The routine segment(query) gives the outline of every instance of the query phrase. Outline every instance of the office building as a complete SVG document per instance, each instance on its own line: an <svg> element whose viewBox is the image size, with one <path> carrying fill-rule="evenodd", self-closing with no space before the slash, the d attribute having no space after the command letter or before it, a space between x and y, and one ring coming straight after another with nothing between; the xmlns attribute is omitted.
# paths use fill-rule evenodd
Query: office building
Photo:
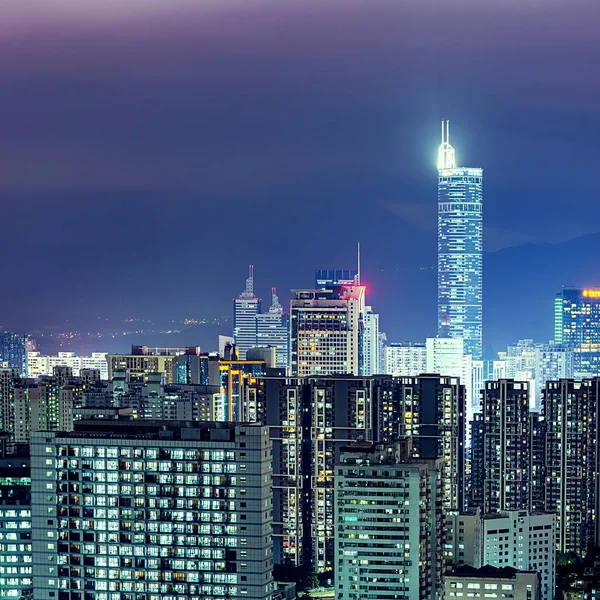
<svg viewBox="0 0 600 600"><path fill-rule="evenodd" d="M440 461L411 460L410 453L398 446L379 446L359 445L343 449L339 463L335 468L335 556L335 596L337 600L384 599L436 599L442 592L443 556L442 547L443 531Z"/></svg>
<svg viewBox="0 0 600 600"><path fill-rule="evenodd" d="M3 443L0 447L0 599L31 599L33 595L31 531L31 481L29 456L26 447L16 447L8 450Z"/></svg>
<svg viewBox="0 0 600 600"><path fill-rule="evenodd" d="M268 312L256 315L257 338L257 347L271 347L275 349L276 355L276 367L286 369L289 367L289 340L290 336L289 321L289 315L285 313L277 295L276 288L272 288L272 298L271 305Z"/></svg>
<svg viewBox="0 0 600 600"><path fill-rule="evenodd" d="M425 343L403 342L388 344L385 348L385 368L384 373L398 377L413 377L427 372L427 351Z"/></svg>
<svg viewBox="0 0 600 600"><path fill-rule="evenodd" d="M482 289L483 239L482 214L483 188L483 171L479 168L456 167L454 148L449 143L448 121L442 127L442 143L439 149L438 170L438 337L464 338L465 352L477 360L482 354Z"/></svg>
<svg viewBox="0 0 600 600"><path fill-rule="evenodd" d="M108 372L108 380L113 379L115 371L122 371L127 370L133 375L146 376L150 373L165 373L166 383L173 383L174 363L177 356L186 353L187 348L149 348L146 346L137 346L133 345L130 355L116 354L107 354Z"/></svg>
<svg viewBox="0 0 600 600"><path fill-rule="evenodd" d="M172 380L174 384L215 385L219 385L219 357L205 353L201 353L199 347L188 347L183 354L179 354L172 359Z"/></svg>
<svg viewBox="0 0 600 600"><path fill-rule="evenodd" d="M28 378L37 378L44 375L52 375L55 366L65 366L71 368L74 376L79 377L81 370L93 369L99 370L101 379L108 380L108 372L107 353L101 352L92 353L91 356L78 356L73 352L59 352L56 356L44 355L34 351L28 353Z"/></svg>
<svg viewBox="0 0 600 600"><path fill-rule="evenodd" d="M600 289L572 289L564 288L561 292L556 295L554 309L554 343L559 344L567 344L572 346L574 351L574 378L579 379L593 377L600 375Z"/></svg>
<svg viewBox="0 0 600 600"><path fill-rule="evenodd" d="M531 425L529 409L529 390L527 382L519 382L509 379L487 382L482 398L481 427L473 430L473 436L478 435L483 437L474 441L474 447L484 452L478 465L472 464L472 472L474 479L482 483L481 505L485 513L515 510L526 510L530 507L531 481ZM479 467L479 473L473 471Z"/></svg>
<svg viewBox="0 0 600 600"><path fill-rule="evenodd" d="M82 423L78 432L66 433L39 432L32 435L32 513L33 577L36 600L104 600L118 597L154 599L243 597L270 600L273 594L272 563L272 531L271 444L266 427L226 423L202 423L106 421Z"/></svg>
<svg viewBox="0 0 600 600"><path fill-rule="evenodd" d="M542 407L545 418L545 511L556 513L557 525L557 550L563 553L573 553L583 559L590 545L600 545L600 539L598 522L600 513L599 485L600 475L600 437L599 433L600 413L600 377L581 381L566 379L546 383Z"/></svg>
<svg viewBox="0 0 600 600"><path fill-rule="evenodd" d="M465 598L512 598L520 600L541 600L541 594L539 574L535 571L520 571L511 567L505 567L499 568L488 565L478 568L464 565L456 568L450 574L446 574L444 578L444 599L460 597Z"/></svg>
<svg viewBox="0 0 600 600"><path fill-rule="evenodd" d="M466 425L465 414L465 390L457 378L426 374L415 377L407 377L395 378L387 376L374 378L374 390L375 406L373 410L373 417L375 430L374 439L386 443L392 443L399 438L410 438L412 458L443 459L442 471L444 508L448 510L462 510L465 506L465 471L466 467L465 448Z"/></svg>
<svg viewBox="0 0 600 600"><path fill-rule="evenodd" d="M358 270L354 269L323 269L315 271L315 289L329 289L332 287L343 285L352 285L358 282Z"/></svg>
<svg viewBox="0 0 600 600"><path fill-rule="evenodd" d="M426 343L427 369L427 373L436 373L442 375L462 378L464 370L464 362L463 358L465 354L464 340L460 338L441 338L427 338Z"/></svg>
<svg viewBox="0 0 600 600"><path fill-rule="evenodd" d="M379 315L374 313L370 306L365 306L362 319L362 329L360 350L361 354L359 371L361 376L369 376L377 374L379 371L380 360L379 319Z"/></svg>
<svg viewBox="0 0 600 600"><path fill-rule="evenodd" d="M511 567L523 571L537 571L540 575L540 590L542 600L552 600L554 596L555 584L556 550L555 543L555 515L547 513L532 513L525 511L513 511L487 515L482 515L478 510L471 514L456 515L452 517L457 535L453 540L454 565L466 565L477 568L487 565L500 568Z"/></svg>
<svg viewBox="0 0 600 600"><path fill-rule="evenodd" d="M14 369L18 369L21 377L28 377L28 335L20 334L9 332L0 332L0 363L5 363L3 368Z"/></svg>
<svg viewBox="0 0 600 600"><path fill-rule="evenodd" d="M240 361L245 359L247 350L257 346L257 316L261 311L261 300L254 295L254 265L249 265L249 274L244 291L238 297L233 300L233 338L238 351Z"/></svg>
<svg viewBox="0 0 600 600"><path fill-rule="evenodd" d="M359 375L361 332L361 316L363 312L365 288L360 285L346 285L329 289L315 290L294 290L295 297L290 304L291 334L291 350L290 363L291 375L298 377L321 376L342 374Z"/></svg>

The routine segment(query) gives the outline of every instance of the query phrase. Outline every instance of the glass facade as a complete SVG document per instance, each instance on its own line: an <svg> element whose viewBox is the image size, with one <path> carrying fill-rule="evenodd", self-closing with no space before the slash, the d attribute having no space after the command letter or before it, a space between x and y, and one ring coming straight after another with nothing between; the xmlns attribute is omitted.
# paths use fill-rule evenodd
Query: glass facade
<svg viewBox="0 0 600 600"><path fill-rule="evenodd" d="M574 353L574 362L573 369L575 378L593 377L600 374L600 290L592 289L563 289L555 298L554 312L555 320L555 343L572 345Z"/></svg>
<svg viewBox="0 0 600 600"><path fill-rule="evenodd" d="M0 332L0 362L6 362L8 368L12 369L14 368L19 369L19 372L22 377L27 377L28 373L28 362L27 335L8 332Z"/></svg>
<svg viewBox="0 0 600 600"><path fill-rule="evenodd" d="M438 179L438 336L443 337L458 337L464 339L465 353L479 359L482 353L482 262L483 255L482 202L483 197L482 168L440 168Z"/></svg>

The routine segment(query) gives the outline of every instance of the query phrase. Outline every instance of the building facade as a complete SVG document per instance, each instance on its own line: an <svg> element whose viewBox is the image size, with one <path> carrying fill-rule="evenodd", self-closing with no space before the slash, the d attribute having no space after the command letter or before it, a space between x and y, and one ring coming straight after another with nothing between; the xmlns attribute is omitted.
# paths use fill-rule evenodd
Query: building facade
<svg viewBox="0 0 600 600"><path fill-rule="evenodd" d="M574 351L574 378L579 379L593 377L600 375L600 289L571 289L565 288L555 297L554 314L554 343L559 344L567 344L572 346Z"/></svg>
<svg viewBox="0 0 600 600"><path fill-rule="evenodd" d="M203 598L247 597L268 600L273 596L272 561L272 536L271 445L266 427L214 423L195 425L147 421L142 426L129 422L112 422L104 429L95 422L75 433L35 433L32 440L32 513L33 577L36 600L74 600L85 597L90 600L109 600L117 596L155 600L196 597Z"/></svg>
<svg viewBox="0 0 600 600"><path fill-rule="evenodd" d="M570 379L548 382L544 391L543 408L545 419L545 481L544 498L546 511L556 513L556 540L558 552L573 553L583 559L590 545L599 545L598 521L600 513L599 484L600 476L600 437L598 428L600 423L600 377L588 380L576 381Z"/></svg>
<svg viewBox="0 0 600 600"><path fill-rule="evenodd" d="M483 395L481 411L482 416L481 429L472 431L474 435L479 432L484 438L473 443L484 452L478 466L483 472L474 474L475 479L482 482L482 492L481 505L485 513L514 510L526 510L530 507L532 442L530 430L531 426L529 407L529 391L527 382L519 382L509 379L487 382Z"/></svg>
<svg viewBox="0 0 600 600"><path fill-rule="evenodd" d="M271 347L275 348L276 356L276 367L286 369L289 367L289 341L290 337L289 320L289 315L285 313L277 295L276 288L272 288L272 301L268 313L256 314L257 338L257 347Z"/></svg>
<svg viewBox="0 0 600 600"><path fill-rule="evenodd" d="M261 299L255 297L254 290L254 265L249 265L249 274L244 291L238 297L233 300L233 338L241 360L245 360L247 350L257 346L257 316L261 311Z"/></svg>
<svg viewBox="0 0 600 600"><path fill-rule="evenodd" d="M482 223L483 171L479 168L456 167L454 148L449 144L448 123L446 121L446 132L442 126L442 143L439 150L438 171L438 337L464 338L465 352L477 360L482 355L483 229Z"/></svg>
<svg viewBox="0 0 600 600"><path fill-rule="evenodd" d="M91 356L76 356L74 352L59 352L56 356L42 355L38 352L28 352L28 378L35 378L45 375L52 375L55 366L66 366L71 368L74 376L79 376L81 370L88 369L96 369L100 371L101 378L105 380L108 379L108 372L107 353L101 352L92 353Z"/></svg>
<svg viewBox="0 0 600 600"><path fill-rule="evenodd" d="M404 342L398 343L390 343L385 348L385 373L397 377L413 377L427 372L427 351L425 343Z"/></svg>
<svg viewBox="0 0 600 600"><path fill-rule="evenodd" d="M374 313L371 306L365 306L362 319L362 335L361 339L360 376L370 376L379 373L380 359L379 319L379 315Z"/></svg>
<svg viewBox="0 0 600 600"><path fill-rule="evenodd" d="M0 598L4 599L25 600L33 598L31 529L31 480L29 455L25 452L8 452L0 451Z"/></svg>
<svg viewBox="0 0 600 600"><path fill-rule="evenodd" d="M21 377L28 377L28 336L24 334L20 334L11 332L0 332L0 363L6 363L3 368L18 369Z"/></svg>
<svg viewBox="0 0 600 600"><path fill-rule="evenodd" d="M336 375L359 375L360 363L360 348L362 333L361 315L363 314L365 287L360 285L347 285L329 289L315 290L295 290L295 297L290 302L291 342L290 370L292 376L301 377Z"/></svg>
<svg viewBox="0 0 600 600"><path fill-rule="evenodd" d="M335 596L337 600L381 599L432 600L440 596L442 588L443 560L442 542L443 534L441 479L440 461L427 461L411 460L408 453L399 446L359 446L343 449L335 474L335 557Z"/></svg>

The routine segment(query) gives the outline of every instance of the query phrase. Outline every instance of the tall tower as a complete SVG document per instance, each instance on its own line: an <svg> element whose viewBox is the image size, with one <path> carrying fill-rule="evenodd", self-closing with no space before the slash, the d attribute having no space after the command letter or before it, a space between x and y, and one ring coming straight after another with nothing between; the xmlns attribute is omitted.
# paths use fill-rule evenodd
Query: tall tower
<svg viewBox="0 0 600 600"><path fill-rule="evenodd" d="M249 265L249 275L246 281L245 290L233 302L233 312L234 322L233 335L235 343L239 352L239 357L242 361L246 358L246 351L257 346L257 325L256 316L261 312L261 300L254 295L254 265Z"/></svg>
<svg viewBox="0 0 600 600"><path fill-rule="evenodd" d="M267 313L256 314L257 332L257 347L274 347L276 352L276 367L287 369L289 365L289 315L284 312L283 307L279 301L276 288L271 288L271 305Z"/></svg>
<svg viewBox="0 0 600 600"><path fill-rule="evenodd" d="M481 168L456 167L454 148L449 144L449 122L442 122L442 140L438 155L438 337L464 338L465 353L477 359L482 355L482 255L483 251L482 228L482 182L483 172Z"/></svg>

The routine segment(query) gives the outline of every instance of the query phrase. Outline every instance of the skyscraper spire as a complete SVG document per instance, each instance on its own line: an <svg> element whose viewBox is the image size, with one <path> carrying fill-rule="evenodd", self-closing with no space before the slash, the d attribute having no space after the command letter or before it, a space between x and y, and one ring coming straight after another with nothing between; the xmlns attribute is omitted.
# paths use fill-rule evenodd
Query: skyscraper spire
<svg viewBox="0 0 600 600"><path fill-rule="evenodd" d="M449 120L445 121L442 121L442 133L441 144L438 153L438 169L455 168L455 153L454 149L449 142Z"/></svg>
<svg viewBox="0 0 600 600"><path fill-rule="evenodd" d="M357 242L357 271L356 282L359 286L361 283L361 265L360 246L360 242Z"/></svg>
<svg viewBox="0 0 600 600"><path fill-rule="evenodd" d="M283 312L283 306L279 302L278 296L277 294L276 287L272 287L271 290L272 296L272 300L271 305L269 309L269 313L280 314Z"/></svg>
<svg viewBox="0 0 600 600"><path fill-rule="evenodd" d="M254 266L249 264L249 275L247 279L246 278L245 290L240 294L240 298L254 298Z"/></svg>

